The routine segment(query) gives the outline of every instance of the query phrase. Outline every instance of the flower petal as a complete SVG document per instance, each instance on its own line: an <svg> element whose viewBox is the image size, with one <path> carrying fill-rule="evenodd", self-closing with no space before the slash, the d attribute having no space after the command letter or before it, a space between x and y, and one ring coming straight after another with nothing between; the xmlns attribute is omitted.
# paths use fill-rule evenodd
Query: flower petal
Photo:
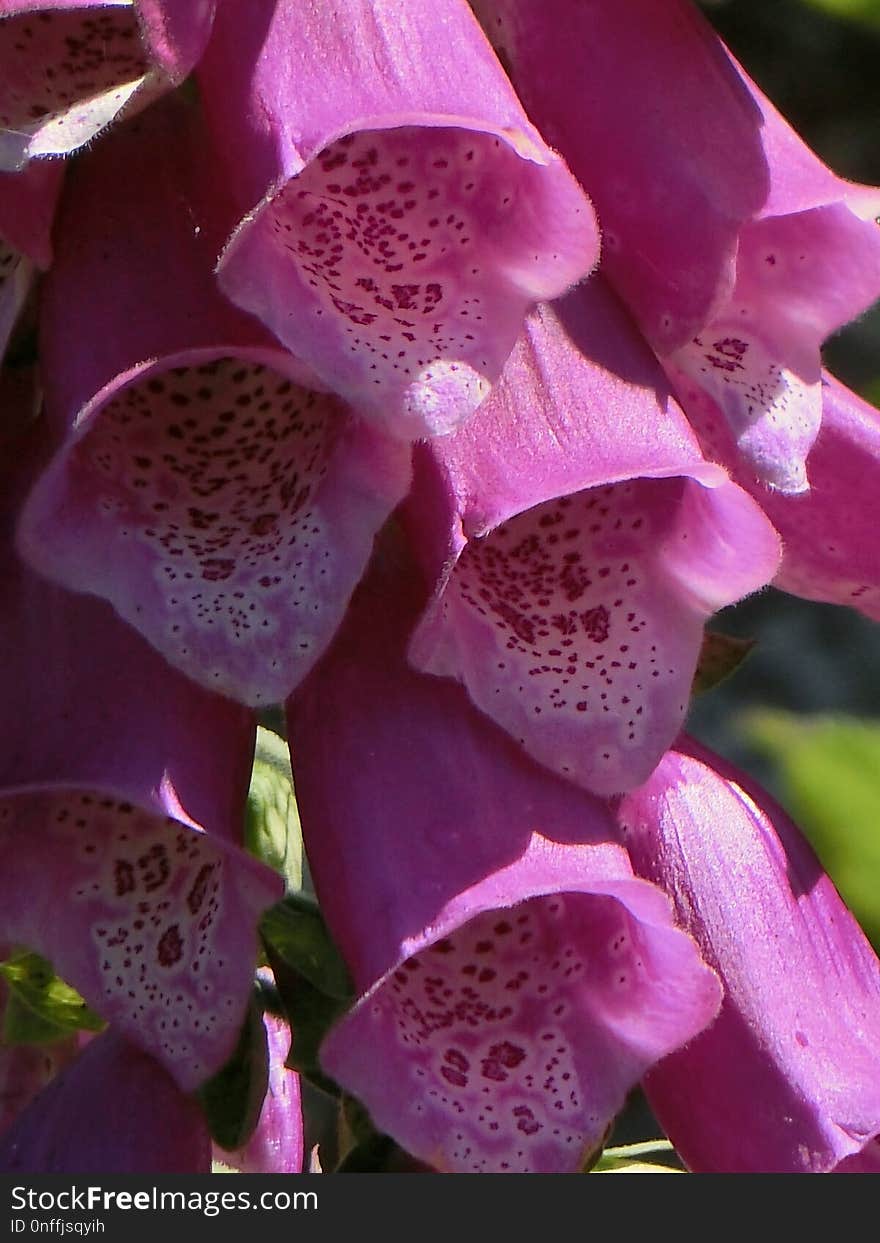
<svg viewBox="0 0 880 1243"><path fill-rule="evenodd" d="M763 487L739 458L725 418L708 395L691 382L681 393L691 420L709 456L727 465L741 486L753 494L783 539L783 557L774 585L807 599L852 606L875 620L880 620L880 560L873 507L880 481L880 413L825 371L821 386L823 406L821 431L808 461L812 486L808 492L793 496Z"/></svg>
<svg viewBox="0 0 880 1243"><path fill-rule="evenodd" d="M706 324L733 286L738 231L767 198L768 178L760 141L760 113L732 67L718 38L688 0L625 0L621 3L582 4L566 0L543 0L539 6L516 0L474 0L473 6L503 60L526 109L565 158L594 201L603 229L602 269L634 313L643 332L660 354L683 345Z"/></svg>
<svg viewBox="0 0 880 1243"><path fill-rule="evenodd" d="M264 1017L268 1040L269 1060L269 1084L256 1130L244 1147L234 1152L216 1149L217 1159L224 1165L244 1173L301 1174L303 1163L303 1122L299 1075L285 1066L290 1046L291 1033L287 1025L267 1012Z"/></svg>
<svg viewBox="0 0 880 1243"><path fill-rule="evenodd" d="M250 989L256 952L256 924L262 910L280 897L281 878L239 849L255 729L248 712L187 682L112 614L108 604L88 596L73 596L29 573L12 555L8 529L15 505L40 457L34 435L4 444L3 500L5 536L1 568L0 650L15 657L5 661L3 710L0 721L0 941L21 943L44 955L95 1010L163 1062L182 1087L191 1088L218 1069L233 1048ZM96 694L96 678L113 693Z"/></svg>
<svg viewBox="0 0 880 1243"><path fill-rule="evenodd" d="M671 920L659 892L632 878L625 854L609 844L606 806L538 767L471 706L461 688L408 670L403 655L405 636L415 611L406 570L360 593L338 641L287 707L302 824L321 906L362 992L352 1011L331 1031L321 1051L324 1069L364 1101L374 1121L416 1156L442 1170L576 1170L595 1146L641 1071L712 1019L717 1005L717 985ZM379 608L385 621L381 633L373 623Z"/></svg>
<svg viewBox="0 0 880 1243"><path fill-rule="evenodd" d="M688 741L680 752L670 752L644 787L624 799L619 814L622 836L638 873L663 886L674 899L679 918L724 980L725 1002L715 1023L650 1073L645 1083L653 1110L690 1169L705 1172L817 1172L846 1168L879 1170L877 1137L880 1132L880 962L796 827L769 797L715 757Z"/></svg>
<svg viewBox="0 0 880 1243"><path fill-rule="evenodd" d="M198 75L218 148L233 156L229 174L239 196L238 227L217 269L223 289L235 302L256 314L333 389L398 435L409 438L446 432L469 416L487 394L512 347L525 311L536 299L557 295L592 269L598 253L598 232L590 204L561 161L543 142L522 110L464 0L436 0L432 5L343 0L332 14L288 0L226 0Z"/></svg>
<svg viewBox="0 0 880 1243"><path fill-rule="evenodd" d="M37 486L23 519L19 546L31 564L71 589L101 594L169 660L199 683L250 704L276 702L286 695L328 642L368 558L374 533L409 486L409 449L361 425L336 398L310 387L310 375L251 319L219 297L211 271L216 226L212 211L214 183L204 182L197 117L186 102L174 99L110 137L78 166L59 226L57 262L46 282L42 328L48 411L61 447ZM69 307L104 272L115 274L72 322Z"/></svg>
<svg viewBox="0 0 880 1243"><path fill-rule="evenodd" d="M13 0L0 0L0 63L4 64L0 87L0 169L15 170L35 156L65 155L85 145L125 110L129 114L185 79L205 45L213 16L214 0Z"/></svg>
<svg viewBox="0 0 880 1243"><path fill-rule="evenodd" d="M864 312L880 295L880 233L875 220L880 212L880 189L855 185L836 176L803 143L759 89L730 58L762 115L761 135L770 175L769 194L759 214L740 231L735 285L719 316L702 330L694 341L668 357L668 370L679 391L692 378L721 406L747 465L759 480L782 493L794 494L808 490L807 457L819 432L822 408L820 345L826 337Z"/></svg>
<svg viewBox="0 0 880 1243"><path fill-rule="evenodd" d="M54 211L63 173L62 167L57 164L32 165L23 173L15 175L0 172L0 363L9 339L32 286L35 266L46 269L51 261L51 228Z"/></svg>
<svg viewBox="0 0 880 1243"><path fill-rule="evenodd" d="M32 165L19 174L0 173L0 236L6 246L25 255L40 269L48 269L52 260L51 232L56 205L64 174L64 165L58 162L44 162Z"/></svg>
<svg viewBox="0 0 880 1243"><path fill-rule="evenodd" d="M777 537L752 500L702 457L678 407L670 399L656 364L608 292L596 279L563 302L559 320L548 308L533 317L492 398L462 432L423 448L410 513L436 591L412 639L411 658L420 669L462 680L474 702L548 767L599 794L614 794L643 780L682 726L706 617L770 580L779 560Z"/></svg>
<svg viewBox="0 0 880 1243"><path fill-rule="evenodd" d="M72 1065L47 1086L0 1141L0 1170L6 1173L71 1174L173 1174L210 1172L210 1139L196 1100L184 1095L159 1064L111 1030L92 1040Z"/></svg>
<svg viewBox="0 0 880 1243"><path fill-rule="evenodd" d="M681 393L690 378L716 400L728 421L739 450L757 478L783 493L798 493L808 489L807 457L819 432L822 410L819 345L828 335L867 309L880 293L880 230L873 221L860 220L843 202L786 216L765 218L748 226L741 235L736 288L723 315L667 360L667 370Z"/></svg>
<svg viewBox="0 0 880 1243"><path fill-rule="evenodd" d="M692 404L685 397L695 385L723 411L738 450L758 480L787 495L808 491L806 459L820 429L822 401L818 355L803 378L779 360L779 352L752 329L731 321L720 320L713 323L687 346L677 351L667 363L667 371L686 409Z"/></svg>
<svg viewBox="0 0 880 1243"><path fill-rule="evenodd" d="M603 269L679 385L685 375L718 399L752 474L777 489L792 494L807 489L806 457L818 431L821 407L819 347L824 337L863 312L880 294L880 191L839 179L809 150L740 67L689 0L630 0L614 5L579 5L563 0L532 6L516 0L479 0L475 5L531 115L558 147L595 202L603 227ZM587 106L571 108L574 90Z"/></svg>
<svg viewBox="0 0 880 1243"><path fill-rule="evenodd" d="M121 797L112 786L48 785L4 789L0 795L0 851L5 859L0 884L2 936L44 955L92 1008L134 1043L155 1056L184 1090L194 1089L222 1066L235 1045L253 974L257 951L256 925L262 911L281 895L277 877L235 846Z"/></svg>

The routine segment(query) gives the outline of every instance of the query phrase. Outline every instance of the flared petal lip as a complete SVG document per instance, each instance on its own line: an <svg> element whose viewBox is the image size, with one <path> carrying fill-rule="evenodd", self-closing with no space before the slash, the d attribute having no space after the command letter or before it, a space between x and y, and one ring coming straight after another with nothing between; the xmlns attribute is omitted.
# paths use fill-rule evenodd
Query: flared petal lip
<svg viewBox="0 0 880 1243"><path fill-rule="evenodd" d="M136 795L131 789L111 784L102 779L76 778L34 782L17 785L7 785L0 787L0 804L9 799L22 799L30 796L92 794L98 792L102 798L135 803L158 819L174 821L184 828L211 838L220 850L225 850L229 843L220 835L215 835L193 818L182 805L167 772L159 784L150 791L151 805L145 804L143 791Z"/></svg>
<svg viewBox="0 0 880 1243"><path fill-rule="evenodd" d="M32 783L20 786L10 786L0 789L0 807L7 800L23 800L31 796L90 794L99 793L101 798L113 798L134 803L142 810L154 815L157 821L169 822L181 829L209 840L212 848L225 863L234 863L248 871L252 880L256 880L262 893L261 904L264 910L283 897L284 883L282 876L222 836L209 833L184 812L185 819L178 818L164 800L161 787L153 792L155 800L153 807L145 805L143 794L138 798L129 790L115 788L103 781L80 780ZM160 1059L183 1091L191 1091L198 1085L186 1067L176 1067ZM236 1030L229 1028L224 1037L225 1053L214 1061L216 1071L231 1053L236 1039ZM145 1052L152 1052L148 1044L139 1040L130 1030L127 1037ZM253 935L255 946L257 941L256 920L253 921ZM91 1004L100 1010L100 1000L89 998Z"/></svg>
<svg viewBox="0 0 880 1243"><path fill-rule="evenodd" d="M709 490L721 487L731 479L722 466L705 459L673 464L653 469L649 468L633 473L629 470L619 472L603 472L601 479L588 479L579 487L573 488L569 494L644 479L662 479L677 478L690 479ZM486 515L467 502L462 508L460 520L461 543L460 552L469 539L484 537L501 524L523 512L522 508L513 505ZM559 498L558 492L546 495L538 494L529 509ZM448 574L444 579L444 583L448 581Z"/></svg>
<svg viewBox="0 0 880 1243"><path fill-rule="evenodd" d="M133 104L149 104L151 96L162 94L181 83L192 68L198 44L192 45L188 51L178 52L169 36L166 18L158 10L145 14L141 0L79 0L75 3L12 0L0 7L0 17L16 17L43 10L131 8L137 20L148 63L142 74L94 97L113 93L120 103L111 116L104 120L93 137L98 136L119 119L131 113ZM0 130L0 171L14 172L25 168L31 159L63 158L71 153L44 149L41 140L42 131L38 129L23 142L22 135ZM203 0L194 20L201 25L203 36L198 42L203 47L213 15L214 0ZM81 107L81 103L73 102L71 110ZM81 150L88 141L71 150ZM183 0L172 0L177 5Z"/></svg>
<svg viewBox="0 0 880 1243"><path fill-rule="evenodd" d="M242 237L256 218L322 150L350 134L368 131L379 131L404 128L449 128L483 134L500 139L522 159L537 166L549 168L556 165L570 177L574 186L574 178L563 159L536 135L534 137L522 127L495 125L485 119L461 114L429 113L415 111L390 114L384 113L356 118L337 130L329 131L314 148L293 154L283 162L284 171L270 186L261 200L245 214L226 243L218 259L216 271L221 273ZM599 233L597 224L595 252L589 265L590 269L598 261ZM581 189L586 204L591 205L586 192Z"/></svg>
<svg viewBox="0 0 880 1243"><path fill-rule="evenodd" d="M470 540L483 538L509 519L523 512L516 504L488 513L465 501L454 519L450 535L447 558L438 577L431 601L427 606L426 615L446 589L454 572L456 563ZM637 476L628 471L617 474L604 472L602 480L587 480L578 491L623 483L638 479L688 478L709 489L721 487L731 480L723 467L708 461L696 461L687 465L683 463L641 471ZM546 496L538 494L531 509L556 498L556 494ZM418 632L420 621L414 634Z"/></svg>
<svg viewBox="0 0 880 1243"><path fill-rule="evenodd" d="M305 388L324 393L329 391L327 387L308 366L286 350L232 343L219 342L216 346L202 346L153 357L137 363L115 376L98 391L76 414L72 424L72 430L77 439L84 434L95 415L108 400L134 382L145 379L156 372L169 370L177 366L194 366L228 356L263 365L280 373Z"/></svg>
<svg viewBox="0 0 880 1243"><path fill-rule="evenodd" d="M635 914L640 923L666 927L670 925L672 906L669 898L656 886L632 874L625 850L614 842L584 842L581 849L589 852L589 864L582 877L577 875L578 861L571 856L579 847L570 841L560 842L535 831L525 844L520 855L446 902L436 916L420 931L401 940L396 955L380 976L365 989L356 1004L364 1005L403 963L487 911L504 910L535 898L578 893L607 897L628 908L632 905L628 898L638 893L638 909ZM541 876L528 876L530 870L541 872Z"/></svg>

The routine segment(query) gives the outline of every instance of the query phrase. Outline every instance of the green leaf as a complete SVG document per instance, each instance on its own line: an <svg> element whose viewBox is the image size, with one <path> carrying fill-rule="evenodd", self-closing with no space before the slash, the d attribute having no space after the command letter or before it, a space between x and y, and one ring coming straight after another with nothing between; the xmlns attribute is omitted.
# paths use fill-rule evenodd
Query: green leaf
<svg viewBox="0 0 880 1243"><path fill-rule="evenodd" d="M306 895L298 894L289 896L266 911L261 920L260 931L265 941L283 962L328 997L343 1001L349 1000L353 994L353 985L346 966L331 938L317 904Z"/></svg>
<svg viewBox="0 0 880 1243"><path fill-rule="evenodd" d="M755 641L705 630L701 650L692 686L692 695L698 695L712 689L729 676L739 667L755 646Z"/></svg>
<svg viewBox="0 0 880 1243"><path fill-rule="evenodd" d="M861 394L866 400L876 406L880 407L880 378L876 378L862 387Z"/></svg>
<svg viewBox="0 0 880 1243"><path fill-rule="evenodd" d="M876 948L880 949L880 721L828 716L798 716L782 712L761 710L743 718L743 729L750 742L775 760L781 780L783 802L811 842L823 864Z"/></svg>
<svg viewBox="0 0 880 1243"><path fill-rule="evenodd" d="M246 847L250 852L284 877L289 890L298 891L302 885L303 853L301 831L287 744L281 737L260 726L257 731L256 749L247 803L244 838Z"/></svg>
<svg viewBox="0 0 880 1243"><path fill-rule="evenodd" d="M836 17L859 22L880 28L880 0L807 0L814 7L820 9Z"/></svg>
<svg viewBox="0 0 880 1243"><path fill-rule="evenodd" d="M51 1043L82 1030L98 1032L105 1026L103 1020L90 1009L79 994L55 975L49 962L36 954L22 951L0 965L0 971L9 988L9 996L3 1018L2 1040L6 1045Z"/></svg>
<svg viewBox="0 0 880 1243"><path fill-rule="evenodd" d="M358 1098L348 1093L343 1093L340 1101L338 1126L340 1147L346 1151L372 1138L378 1134L367 1109Z"/></svg>
<svg viewBox="0 0 880 1243"><path fill-rule="evenodd" d="M351 1147L336 1166L335 1173L365 1173L390 1172L389 1167L397 1151L397 1145L388 1135L375 1133L368 1138Z"/></svg>
<svg viewBox="0 0 880 1243"><path fill-rule="evenodd" d="M620 1146L606 1148L590 1171L592 1173L684 1173L677 1154L669 1140L657 1139Z"/></svg>
<svg viewBox="0 0 880 1243"><path fill-rule="evenodd" d="M226 1065L199 1089L197 1095L204 1112L211 1136L221 1148L232 1151L242 1147L252 1135L257 1125L268 1086L269 1065L267 1036L261 1008L252 996L236 1048Z"/></svg>
<svg viewBox="0 0 880 1243"><path fill-rule="evenodd" d="M275 985L282 1002L284 1012L291 1029L292 1043L286 1063L287 1067L300 1073L319 1089L332 1096L340 1096L339 1086L320 1069L319 1048L330 1028L347 1010L347 1003L327 996L289 966L268 947L268 956L275 980Z"/></svg>

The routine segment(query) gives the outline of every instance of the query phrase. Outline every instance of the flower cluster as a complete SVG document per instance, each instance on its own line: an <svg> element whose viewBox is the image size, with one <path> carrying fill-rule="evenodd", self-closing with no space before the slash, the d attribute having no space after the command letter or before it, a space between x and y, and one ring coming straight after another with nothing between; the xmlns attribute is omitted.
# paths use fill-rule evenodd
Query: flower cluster
<svg viewBox="0 0 880 1243"><path fill-rule="evenodd" d="M435 1171L578 1171L591 1161L636 1083L690 1170L880 1171L880 963L794 826L762 792L681 733L710 615L768 584L880 618L880 557L869 510L880 472L878 415L821 368L822 341L880 297L880 191L838 179L802 144L687 0L103 0L0 0L0 656L4 693L0 724L0 1001L11 1014L22 955L42 955L96 1019L49 1043L0 1045L0 1169L77 1172L210 1170L212 1156L243 1170L301 1170L303 1149L296 1009L284 982L285 960L265 921L285 894L281 876L247 849L243 826L258 710L284 705L303 836L321 913L352 977L353 999L338 989L313 1068L320 1083L359 1099L377 1129ZM256 1063L242 1125L223 1129L209 1107L236 1050Z"/></svg>

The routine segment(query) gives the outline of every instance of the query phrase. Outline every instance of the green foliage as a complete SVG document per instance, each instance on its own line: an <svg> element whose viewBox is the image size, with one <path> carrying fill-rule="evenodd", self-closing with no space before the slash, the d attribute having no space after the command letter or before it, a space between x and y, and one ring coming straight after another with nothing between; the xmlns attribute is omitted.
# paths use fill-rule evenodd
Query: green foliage
<svg viewBox="0 0 880 1243"><path fill-rule="evenodd" d="M261 1008L254 996L250 1003L235 1051L224 1067L198 1090L198 1096L212 1137L221 1148L231 1151L243 1146L256 1128L268 1086L268 1041Z"/></svg>
<svg viewBox="0 0 880 1243"><path fill-rule="evenodd" d="M268 910L262 918L260 929L268 961L274 974L276 988L293 1037L287 1065L305 1076L320 1089L335 1095L339 1089L321 1070L318 1058L319 1047L331 1025L347 1010L353 995L353 985L346 966L332 940L316 903L305 894L292 894Z"/></svg>
<svg viewBox="0 0 880 1243"><path fill-rule="evenodd" d="M345 1013L349 1003L328 996L289 966L268 947L268 956L285 1016L291 1029L292 1041L286 1064L288 1068L297 1071L317 1087L331 1096L339 1096L339 1086L320 1069L319 1048L331 1026Z"/></svg>
<svg viewBox="0 0 880 1243"><path fill-rule="evenodd" d="M865 385L862 391L862 396L868 401L876 406L880 407L880 378L877 378Z"/></svg>
<svg viewBox="0 0 880 1243"><path fill-rule="evenodd" d="M606 1148L589 1172L594 1173L684 1173L674 1149L670 1142L664 1139L657 1139L615 1147Z"/></svg>
<svg viewBox="0 0 880 1243"><path fill-rule="evenodd" d="M880 0L807 0L812 6L836 17L865 23L880 29Z"/></svg>
<svg viewBox="0 0 880 1243"><path fill-rule="evenodd" d="M331 938L317 904L304 894L292 894L265 912L260 925L261 934L278 958L326 996L343 1001L349 1000L353 993L353 986L346 966Z"/></svg>
<svg viewBox="0 0 880 1243"><path fill-rule="evenodd" d="M748 740L772 758L779 769L785 805L811 842L820 859L875 946L880 950L880 721L840 717L801 717L777 711L757 711L743 719Z"/></svg>
<svg viewBox="0 0 880 1243"><path fill-rule="evenodd" d="M289 890L297 891L302 885L303 859L302 838L287 744L283 738L262 727L258 727L256 749L247 803L244 840L247 850L284 876Z"/></svg>
<svg viewBox="0 0 880 1243"><path fill-rule="evenodd" d="M105 1024L86 1004L80 995L54 974L51 964L38 955L23 950L0 964L0 973L8 986L9 994L3 1017L2 1042L6 1045L51 1043L70 1036L81 1030L101 1031Z"/></svg>
<svg viewBox="0 0 880 1243"><path fill-rule="evenodd" d="M755 646L755 640L740 638L713 631L707 629L704 633L700 654L692 685L692 695L698 695L710 690L731 675L743 662Z"/></svg>

